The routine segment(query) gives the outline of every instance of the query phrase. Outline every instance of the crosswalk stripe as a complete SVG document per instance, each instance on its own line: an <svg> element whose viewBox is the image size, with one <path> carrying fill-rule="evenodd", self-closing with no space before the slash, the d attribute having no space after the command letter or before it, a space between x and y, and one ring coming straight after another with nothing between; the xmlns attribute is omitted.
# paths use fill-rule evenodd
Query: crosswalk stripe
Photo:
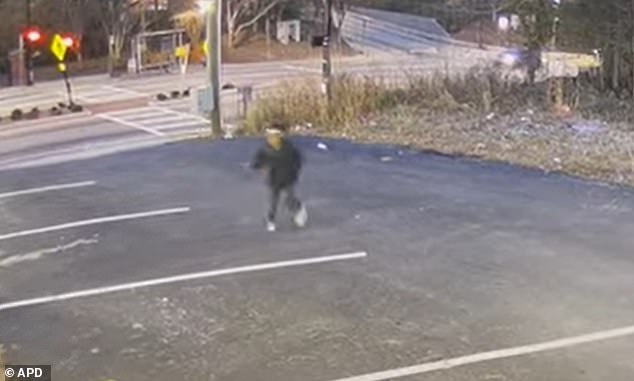
<svg viewBox="0 0 634 381"><path fill-rule="evenodd" d="M161 130L159 131L164 131L172 129L183 128L183 129L197 127L202 127L206 125L201 121L193 120L189 120L191 121L185 121L176 123L162 124L157 127Z"/></svg>
<svg viewBox="0 0 634 381"><path fill-rule="evenodd" d="M156 136L163 137L165 136L165 134L155 129L147 127L137 123L131 122L106 114L98 114L97 117L117 123L122 125L141 130Z"/></svg>
<svg viewBox="0 0 634 381"><path fill-rule="evenodd" d="M193 118L189 118L184 116L178 115L173 115L165 113L157 114L150 117L138 118L124 118L125 120L133 123L137 123L143 125L155 125L159 126L168 123L181 122L185 122L189 120L196 120Z"/></svg>
<svg viewBox="0 0 634 381"><path fill-rule="evenodd" d="M201 116L195 114L187 113L167 108L154 106L153 109L156 109L164 112L167 113L178 115L180 115L187 118L194 119L198 120L202 122L207 122L209 121L205 118Z"/></svg>
<svg viewBox="0 0 634 381"><path fill-rule="evenodd" d="M176 130L191 131L197 129L203 128L210 122L204 117L186 112L177 111L170 108L157 106L151 106L99 114L97 116L103 119L144 131L159 136L166 136L165 131L169 130L171 135Z"/></svg>
<svg viewBox="0 0 634 381"><path fill-rule="evenodd" d="M178 120L185 118L182 116L169 114L164 112L158 111L154 111L156 112L150 113L136 114L125 117L125 119L131 121L139 123L159 121L160 122L166 121L168 122Z"/></svg>
<svg viewBox="0 0 634 381"><path fill-rule="evenodd" d="M143 115L152 115L156 114L156 110L150 107L140 107L138 108L128 109L117 111L108 112L107 114L111 116L125 118L126 116Z"/></svg>
<svg viewBox="0 0 634 381"><path fill-rule="evenodd" d="M146 94L125 88L123 88L107 85L103 85L102 88L114 91L121 93L125 93L130 95L139 96L143 96Z"/></svg>

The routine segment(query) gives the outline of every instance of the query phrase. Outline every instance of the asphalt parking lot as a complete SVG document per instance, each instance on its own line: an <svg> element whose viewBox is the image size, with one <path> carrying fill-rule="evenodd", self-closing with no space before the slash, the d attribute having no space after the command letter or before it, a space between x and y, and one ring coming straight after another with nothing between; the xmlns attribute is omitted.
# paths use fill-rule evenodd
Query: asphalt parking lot
<svg viewBox="0 0 634 381"><path fill-rule="evenodd" d="M327 150L317 148L318 139L297 139L308 160L300 191L310 210L309 228L299 231L282 222L279 233L266 233L262 220L267 196L260 177L244 168L257 144L253 139L222 142L185 142L99 158L0 173L0 339L12 364L53 364L53 380L88 381L120 380L341 381L423 380L442 381L490 380L631 381L634 377L634 242L633 191L502 165L424 154L394 147L362 146L340 141L326 141Z"/></svg>

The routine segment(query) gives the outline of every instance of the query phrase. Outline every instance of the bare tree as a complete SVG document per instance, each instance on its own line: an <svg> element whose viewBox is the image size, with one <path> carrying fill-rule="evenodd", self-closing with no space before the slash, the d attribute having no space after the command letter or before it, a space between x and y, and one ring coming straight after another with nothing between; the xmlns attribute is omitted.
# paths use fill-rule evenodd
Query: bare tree
<svg viewBox="0 0 634 381"><path fill-rule="evenodd" d="M61 6L63 10L65 24L70 26L70 29L77 41L78 48L77 51L77 60L82 63L82 42L86 26L89 21L95 14L95 2L91 0L62 0Z"/></svg>
<svg viewBox="0 0 634 381"><path fill-rule="evenodd" d="M200 48L201 44L201 34L205 24L202 15L196 11L190 10L178 14L172 17L173 20L178 28L184 29L190 42L191 50L191 57L193 61L197 62L202 59L202 52Z"/></svg>
<svg viewBox="0 0 634 381"><path fill-rule="evenodd" d="M267 15L278 5L283 2L280 0L226 0L225 3L227 34L227 41L229 49L235 47L240 34L244 29L255 24L263 17Z"/></svg>
<svg viewBox="0 0 634 381"><path fill-rule="evenodd" d="M108 51L109 55L108 68L108 72L113 76L115 63L120 61L124 45L134 29L138 26L139 20L138 14L135 11L136 6L140 3L138 0L134 1L124 0L102 0L98 12L98 16L108 42Z"/></svg>

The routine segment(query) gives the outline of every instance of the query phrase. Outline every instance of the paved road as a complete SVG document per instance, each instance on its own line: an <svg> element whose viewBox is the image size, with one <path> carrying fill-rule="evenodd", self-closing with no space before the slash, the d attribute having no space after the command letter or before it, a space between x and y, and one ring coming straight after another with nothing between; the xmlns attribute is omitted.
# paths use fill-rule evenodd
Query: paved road
<svg viewBox="0 0 634 381"><path fill-rule="evenodd" d="M486 380L630 381L634 372L634 295L633 220L634 192L506 166L440 157L386 147L368 147L327 140L329 151L319 150L314 139L299 139L309 162L300 191L311 211L310 228L297 232L284 223L279 233L265 233L261 219L266 195L259 177L242 168L257 145L252 139L223 142L184 142L92 159L42 167L0 172L0 265L0 336L13 363L53 363L55 379L90 381L117 380L342 381L392 380L459 381ZM287 261L310 260L366 251L367 257L354 256L292 266ZM77 291L81 293L27 302L21 308L7 303ZM129 291L131 281L154 280ZM52 184L76 184L62 189L40 188ZM229 268L193 279L191 274ZM5 193L36 187L30 194Z"/></svg>
<svg viewBox="0 0 634 381"><path fill-rule="evenodd" d="M137 77L131 76L115 79L111 79L103 75L77 78L73 80L73 90L77 103L88 105L155 97L158 93L176 90L182 91L189 87L203 86L206 82L206 75L202 68L193 67L186 76L175 74L154 74ZM321 75L320 62L313 60L244 64L223 64L223 83L238 86L261 86L295 78L302 78ZM441 60L436 57L349 57L335 60L335 71L385 77L411 75L415 73L444 68ZM20 87L0 89L0 115L9 115L13 109L20 107L25 111L36 106L43 110L47 110L58 102L66 100L65 86L61 81L39 83L31 88Z"/></svg>
<svg viewBox="0 0 634 381"><path fill-rule="evenodd" d="M98 155L106 152L119 151L164 143L185 136L209 134L209 122L194 114L192 98L183 98L161 102L150 99L158 92L167 92L175 88L184 89L204 82L204 73L194 70L185 77L174 75L160 75L112 80L103 76L77 78L75 93L89 107L89 111L83 114L6 124L0 128L0 168L38 164ZM311 61L297 61L256 64L225 65L225 82L239 86L253 84L256 96L262 96L282 81L320 76L319 63ZM369 75L397 81L406 81L413 76L436 70L445 64L432 57L415 58L409 57L350 57L336 61L336 70L341 73L364 76ZM42 101L54 103L63 98L59 90L63 85L58 82L38 84L35 88L13 88L0 90L0 110L4 107L6 113L18 105L42 105ZM237 91L229 89L223 91L222 100L223 114L228 126L235 125L235 119L242 114L243 106ZM449 70L462 70L455 65Z"/></svg>

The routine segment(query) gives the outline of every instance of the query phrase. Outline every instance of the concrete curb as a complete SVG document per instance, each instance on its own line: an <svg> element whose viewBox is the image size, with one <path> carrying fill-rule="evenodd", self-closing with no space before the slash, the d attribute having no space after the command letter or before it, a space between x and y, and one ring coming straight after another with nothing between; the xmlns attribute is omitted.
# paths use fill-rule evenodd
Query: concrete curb
<svg viewBox="0 0 634 381"><path fill-rule="evenodd" d="M47 116L32 120L10 121L12 122L0 124L0 131L10 130L19 128L35 126L42 124L50 124L57 121L65 121L77 119L80 119L84 117L92 116L92 112L88 111L84 111L76 113L65 114L58 116Z"/></svg>

